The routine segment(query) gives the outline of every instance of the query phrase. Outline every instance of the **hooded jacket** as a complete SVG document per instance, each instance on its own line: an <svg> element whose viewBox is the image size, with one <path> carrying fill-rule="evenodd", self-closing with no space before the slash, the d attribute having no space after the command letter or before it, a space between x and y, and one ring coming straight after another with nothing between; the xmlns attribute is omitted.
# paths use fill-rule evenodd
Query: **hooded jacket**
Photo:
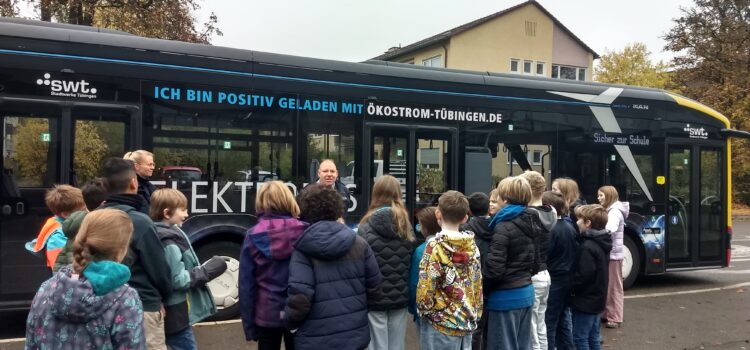
<svg viewBox="0 0 750 350"><path fill-rule="evenodd" d="M82 275L74 275L71 266L65 266L51 278L42 284L33 300L27 321L26 338L26 349L146 349L143 328L143 316L141 302L136 291L124 283L127 278L120 280L105 270L88 275L102 284L108 285L105 290L112 289L103 295L96 295L92 281Z"/></svg>
<svg viewBox="0 0 750 350"><path fill-rule="evenodd" d="M76 211L69 216L63 223L61 227L63 233L67 239L64 246L58 256L53 267L53 271L56 272L65 266L73 263L73 245L75 238L83 220L87 213L87 211Z"/></svg>
<svg viewBox="0 0 750 350"><path fill-rule="evenodd" d="M456 232L443 230L428 242L419 266L419 278L416 297L417 308L419 315L431 324L433 328L446 335L453 336L465 336L475 330L482 313L483 300L481 284L482 278L478 249L475 244L473 234L469 232Z"/></svg>
<svg viewBox="0 0 750 350"><path fill-rule="evenodd" d="M409 273L413 243L398 236L391 207L384 207L375 211L370 217L367 222L358 228L358 234L362 236L370 246L376 258L383 280L379 297L375 298L368 298L368 306L370 310L379 311L407 308L409 302L408 293L409 289L408 285Z"/></svg>
<svg viewBox="0 0 750 350"><path fill-rule="evenodd" d="M283 215L259 213L259 221L246 235L240 254L239 290L241 317L246 340L258 340L257 327L278 328L284 327L282 312L286 304L290 260L294 249L294 245L308 225L288 215Z"/></svg>
<svg viewBox="0 0 750 350"><path fill-rule="evenodd" d="M623 245L625 221L629 214L629 203L627 202L616 201L607 209L608 215L608 220L605 228L612 233L612 240L613 246L609 256L610 260L623 260L624 258Z"/></svg>
<svg viewBox="0 0 750 350"><path fill-rule="evenodd" d="M152 220L144 214L138 211L136 207L141 203L141 197L135 194L120 194L108 196L102 208L110 208L119 209L127 213L132 221L134 228L127 256L122 262L131 268L131 276L128 282L138 293L143 304L144 312L156 312L160 310L162 301L166 301L172 290L171 273L166 261L163 247L157 236L156 228Z"/></svg>
<svg viewBox="0 0 750 350"><path fill-rule="evenodd" d="M537 273L539 264L534 242L534 221L538 220L536 212L526 208L520 215L509 221L503 221L494 226L492 239L486 259L486 274L483 275L485 294L489 296L492 291L500 289L512 289L521 287L531 284L531 276Z"/></svg>
<svg viewBox="0 0 750 350"><path fill-rule="evenodd" d="M554 283L557 281L561 281L567 284L569 283L569 273L575 257L578 246L576 239L578 235L576 228L564 219L559 219L557 223L552 229L550 237L550 244L548 248L547 259L548 270Z"/></svg>
<svg viewBox="0 0 750 350"><path fill-rule="evenodd" d="M339 350L364 349L370 342L367 301L369 297L377 297L378 289L382 279L375 256L366 241L343 224L333 221L320 221L308 227L296 243L289 267L289 279L287 304L285 310L285 322L288 329L297 329L295 336L295 349L335 349Z"/></svg>
<svg viewBox="0 0 750 350"><path fill-rule="evenodd" d="M569 303L573 309L581 312L598 314L604 310L606 302L608 289L608 275L609 255L612 248L612 240L609 230L590 230L579 235L580 247L572 268L571 295L569 299Z"/></svg>
<svg viewBox="0 0 750 350"><path fill-rule="evenodd" d="M200 266L200 262L192 247L186 234L176 226L156 221L157 234L164 247L164 254L171 273L171 278L173 289L172 293L168 295L165 304L166 313L165 320L165 334L174 334L216 313L216 309L211 292L205 284L198 284L193 274L196 267Z"/></svg>
<svg viewBox="0 0 750 350"><path fill-rule="evenodd" d="M536 212L538 219L535 223L534 227L535 229L535 244L538 256L539 271L544 271L548 269L547 264L547 253L549 245L551 231L556 224L557 220L556 212L552 208L551 206L545 205L541 206L529 207L530 210Z"/></svg>

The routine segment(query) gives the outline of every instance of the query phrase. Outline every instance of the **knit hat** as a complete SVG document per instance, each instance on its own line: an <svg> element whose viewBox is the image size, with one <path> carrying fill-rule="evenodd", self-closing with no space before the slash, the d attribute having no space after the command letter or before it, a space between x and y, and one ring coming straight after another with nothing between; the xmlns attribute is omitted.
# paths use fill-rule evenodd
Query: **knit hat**
<svg viewBox="0 0 750 350"><path fill-rule="evenodd" d="M67 218L63 221L62 226L62 230L65 235L68 239L74 239L77 233L80 228L82 222L88 211L77 211L73 213Z"/></svg>

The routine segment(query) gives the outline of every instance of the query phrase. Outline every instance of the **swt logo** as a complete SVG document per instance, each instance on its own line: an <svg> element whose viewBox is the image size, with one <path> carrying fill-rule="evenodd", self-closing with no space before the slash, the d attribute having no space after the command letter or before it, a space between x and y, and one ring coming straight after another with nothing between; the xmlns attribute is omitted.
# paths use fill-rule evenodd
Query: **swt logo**
<svg viewBox="0 0 750 350"><path fill-rule="evenodd" d="M709 135L708 134L703 127L699 128L695 128L690 126L690 124L687 124L685 128L683 130L688 134L690 138L694 138L707 139Z"/></svg>
<svg viewBox="0 0 750 350"><path fill-rule="evenodd" d="M79 97L83 97L91 99L96 98L97 90L96 88L91 86L88 81L82 80L77 81L58 79L51 79L51 75L49 73L45 73L42 79L37 79L36 83L39 85L50 86L51 91L51 95L60 96Z"/></svg>

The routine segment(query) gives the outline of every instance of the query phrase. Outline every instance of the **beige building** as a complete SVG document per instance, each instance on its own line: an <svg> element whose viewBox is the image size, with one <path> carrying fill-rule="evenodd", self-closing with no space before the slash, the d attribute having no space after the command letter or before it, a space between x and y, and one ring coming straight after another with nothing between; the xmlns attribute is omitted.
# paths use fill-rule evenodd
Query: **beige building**
<svg viewBox="0 0 750 350"><path fill-rule="evenodd" d="M403 47L395 47L372 59L436 67L515 74L584 81L592 81L593 61L600 56L568 29L548 11L536 1L530 0L520 4ZM535 170L548 172L549 168L548 146L526 145L529 162ZM510 174L517 174L521 171L518 166L511 167L507 150L500 144L498 155L493 161L493 175L504 177Z"/></svg>

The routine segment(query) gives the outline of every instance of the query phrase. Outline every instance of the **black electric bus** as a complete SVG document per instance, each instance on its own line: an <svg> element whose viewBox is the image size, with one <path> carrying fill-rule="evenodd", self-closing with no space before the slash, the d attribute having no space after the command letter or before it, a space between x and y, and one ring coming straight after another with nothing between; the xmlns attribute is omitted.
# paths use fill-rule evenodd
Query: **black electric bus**
<svg viewBox="0 0 750 350"><path fill-rule="evenodd" d="M322 159L332 159L337 164L341 181L350 189L354 200L348 210L348 222L354 226L367 208L374 178L390 172L402 181L405 202L412 213L433 202L443 190L488 192L498 179L530 169L542 172L549 181L559 176L576 179L586 200L595 203L598 186L613 185L632 208L626 226L624 275L628 286L640 275L653 275L675 270L725 267L729 265L731 230L730 136L744 136L731 128L728 119L706 106L662 90L491 73L437 69L382 62L348 63L144 38L110 30L13 19L0 19L0 117L3 123L2 191L0 197L0 310L27 308L40 283L51 275L42 260L26 252L23 244L35 237L44 220L51 215L42 197L53 184L79 185L98 176L103 159L137 149L152 150L158 168L151 180L158 186L171 186L186 193L191 217L183 225L202 260L215 254L233 258L228 271L210 285L222 319L237 314L237 260L244 233L254 225L255 190L270 180L282 180L295 192L316 179L317 167Z"/></svg>

